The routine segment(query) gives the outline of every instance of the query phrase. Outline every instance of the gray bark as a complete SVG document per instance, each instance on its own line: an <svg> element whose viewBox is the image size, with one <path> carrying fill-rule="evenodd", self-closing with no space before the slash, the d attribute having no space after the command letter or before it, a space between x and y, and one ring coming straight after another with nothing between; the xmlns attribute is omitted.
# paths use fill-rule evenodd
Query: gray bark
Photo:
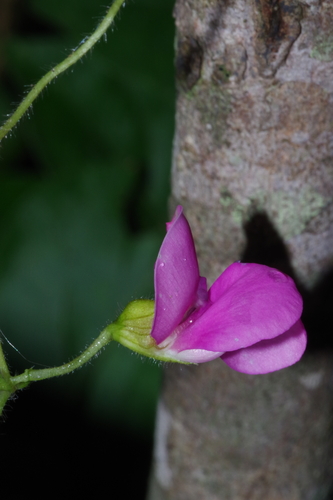
<svg viewBox="0 0 333 500"><path fill-rule="evenodd" d="M219 360L197 367L167 367L157 422L155 460L149 499L158 500L222 499L227 500L327 500L332 494L333 475L332 454L333 359L330 349L323 353L325 334L332 334L332 324L319 323L320 318L333 318L322 307L321 286L328 293L328 277L333 261L333 107L333 4L327 1L265 0L177 0L175 10L177 33L176 67L178 91L172 182L172 206L182 204L193 230L202 274L211 282L231 263L241 258L274 266L292 274L310 301L308 320L311 345L317 347L295 366L267 376L247 376L232 371ZM317 321L317 329L311 330L311 313Z"/></svg>

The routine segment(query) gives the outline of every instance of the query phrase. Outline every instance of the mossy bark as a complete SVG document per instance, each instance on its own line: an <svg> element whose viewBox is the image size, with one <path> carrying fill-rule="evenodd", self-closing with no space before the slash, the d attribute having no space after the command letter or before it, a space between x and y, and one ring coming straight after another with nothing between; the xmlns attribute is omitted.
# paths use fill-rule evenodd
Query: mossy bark
<svg viewBox="0 0 333 500"><path fill-rule="evenodd" d="M199 367L167 367L157 423L155 463L150 492L150 500L218 500L327 500L333 492L332 393L333 358L331 353L332 307L333 221L333 37L333 4L327 1L269 0L176 0L175 12L177 31L176 69L178 93L172 179L172 207L182 203L193 230L202 273L211 282L231 263L239 259L267 264L289 273L294 277L305 297L305 321L310 335L310 352L294 367L267 376L248 376L233 372L219 360Z"/></svg>

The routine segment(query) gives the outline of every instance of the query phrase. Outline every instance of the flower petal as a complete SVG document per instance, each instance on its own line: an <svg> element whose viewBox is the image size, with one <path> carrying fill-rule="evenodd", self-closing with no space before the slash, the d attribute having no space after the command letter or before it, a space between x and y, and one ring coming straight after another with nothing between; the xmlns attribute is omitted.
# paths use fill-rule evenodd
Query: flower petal
<svg viewBox="0 0 333 500"><path fill-rule="evenodd" d="M247 348L223 354L221 357L230 367L237 371L249 374L262 374L272 372L289 366L299 361L305 350L307 339L306 333L302 323L299 319L296 324L291 327L287 332L271 340L264 340Z"/></svg>
<svg viewBox="0 0 333 500"><path fill-rule="evenodd" d="M198 349L193 349L191 350L185 350L178 353L174 353L174 358L181 362L196 363L194 364L207 362L215 359L221 356L222 353Z"/></svg>
<svg viewBox="0 0 333 500"><path fill-rule="evenodd" d="M198 264L193 239L189 225L183 213L182 207L178 206L171 222L167 224L167 233L164 239L155 264L154 276L155 290L155 313L151 335L159 345L181 322L189 308L196 303L198 287L202 295L202 280L200 281Z"/></svg>
<svg viewBox="0 0 333 500"><path fill-rule="evenodd" d="M273 338L287 331L300 318L302 311L302 298L297 290L294 282L291 278L276 270L263 265L234 263L215 281L209 292L209 298L212 304L201 316L187 326L178 337L174 345L175 349L179 351L187 349L203 349L224 352L236 350L252 345L262 340Z"/></svg>

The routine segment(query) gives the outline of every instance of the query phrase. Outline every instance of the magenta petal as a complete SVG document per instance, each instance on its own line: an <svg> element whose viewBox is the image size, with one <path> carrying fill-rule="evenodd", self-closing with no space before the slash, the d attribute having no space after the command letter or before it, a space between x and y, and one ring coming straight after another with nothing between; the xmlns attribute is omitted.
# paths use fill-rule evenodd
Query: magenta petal
<svg viewBox="0 0 333 500"><path fill-rule="evenodd" d="M272 372L289 366L299 361L305 350L307 339L306 332L300 319L296 324L291 327L288 331L276 338L269 340L264 340L250 347L223 354L221 358L234 370L248 374L262 374Z"/></svg>
<svg viewBox="0 0 333 500"><path fill-rule="evenodd" d="M188 310L196 301L199 284L199 269L193 239L189 225L183 213L182 207L178 206L171 222L167 224L167 233L164 239L155 264L154 276L155 292L155 313L151 335L156 341L158 345L172 333L172 332L181 322L185 314ZM203 287L200 281L200 290Z"/></svg>
<svg viewBox="0 0 333 500"><path fill-rule="evenodd" d="M212 303L201 316L183 330L177 339L174 346L179 351L186 349L205 349L210 351L223 352L232 351L252 345L262 340L276 337L287 331L300 318L302 311L302 299L292 279L277 270L262 265L234 263L215 281L209 292L209 298Z"/></svg>

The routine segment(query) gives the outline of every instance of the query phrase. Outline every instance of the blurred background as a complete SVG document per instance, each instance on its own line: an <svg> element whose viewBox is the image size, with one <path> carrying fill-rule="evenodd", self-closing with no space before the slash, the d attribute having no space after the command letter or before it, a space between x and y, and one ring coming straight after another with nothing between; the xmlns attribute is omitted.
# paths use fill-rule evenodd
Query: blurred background
<svg viewBox="0 0 333 500"><path fill-rule="evenodd" d="M153 298L153 265L165 231L174 118L173 38L172 0L129 0L118 16L114 26L90 54L51 84L35 102L33 109L0 145L0 329L23 357L2 339L12 373L18 373L31 366L62 364L78 354L109 323L115 319L129 301L136 298ZM116 344L110 346L88 366L69 376L32 385L8 405L4 420L0 424L1 500L21 498L28 491L37 497L88 498L108 494L116 498L118 490L124 498L144 499L150 463L155 409L161 378L161 368L149 360L144 360ZM96 26L107 8L89 0L0 0L0 110L2 122L33 84L53 66L65 58Z"/></svg>

